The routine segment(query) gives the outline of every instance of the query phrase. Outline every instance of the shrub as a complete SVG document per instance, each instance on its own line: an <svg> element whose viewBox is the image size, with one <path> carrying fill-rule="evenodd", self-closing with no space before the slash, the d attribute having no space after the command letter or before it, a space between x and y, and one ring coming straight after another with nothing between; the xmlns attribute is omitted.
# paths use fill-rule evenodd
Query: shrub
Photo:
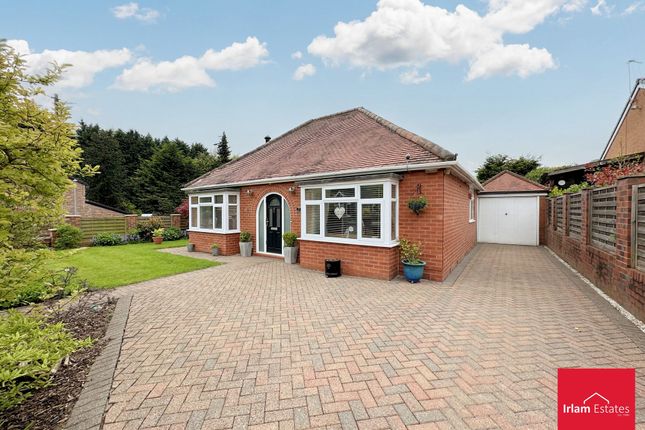
<svg viewBox="0 0 645 430"><path fill-rule="evenodd" d="M251 240L251 235L250 233L246 231L242 231L240 234L240 242L250 242Z"/></svg>
<svg viewBox="0 0 645 430"><path fill-rule="evenodd" d="M8 308L76 294L85 288L85 283L76 279L76 268L67 268L60 270L50 270L46 268L48 260L55 258L53 251L45 250L32 251L22 250L1 250L0 255L0 300L0 309Z"/></svg>
<svg viewBox="0 0 645 430"><path fill-rule="evenodd" d="M401 257L404 262L414 264L418 264L421 262L420 258L422 254L421 245L418 243L414 243L404 239L400 239L400 249Z"/></svg>
<svg viewBox="0 0 645 430"><path fill-rule="evenodd" d="M80 229L76 227L72 226L68 224L63 224L57 228L57 237L55 243L55 249L68 249L75 248L79 247L82 239L82 233Z"/></svg>
<svg viewBox="0 0 645 430"><path fill-rule="evenodd" d="M577 193L583 190L591 187L587 182L583 182L579 184L574 184L568 187L569 188L562 189L556 186L552 188L549 194L550 197L557 197L561 196L565 194L570 194Z"/></svg>
<svg viewBox="0 0 645 430"><path fill-rule="evenodd" d="M294 247L296 244L298 237L296 233L290 232L288 232L283 234L283 238L286 247Z"/></svg>
<svg viewBox="0 0 645 430"><path fill-rule="evenodd" d="M181 239L183 237L183 233L181 229L174 227L170 227L165 229L162 235L164 241L172 241Z"/></svg>
<svg viewBox="0 0 645 430"><path fill-rule="evenodd" d="M219 245L215 243L216 244L212 244L211 246L211 250L218 249L220 249L220 246Z"/></svg>
<svg viewBox="0 0 645 430"><path fill-rule="evenodd" d="M152 241L152 236L154 231L160 228L163 228L163 224L162 220L157 217L152 217L148 219L140 222L136 225L136 230L140 240L143 241Z"/></svg>
<svg viewBox="0 0 645 430"><path fill-rule="evenodd" d="M74 339L65 329L62 323L48 324L40 316L30 316L11 310L8 315L0 318L0 412L20 403L32 395L32 391L45 386L49 384L52 371L64 357L81 348L92 345L92 339L78 340Z"/></svg>
<svg viewBox="0 0 645 430"><path fill-rule="evenodd" d="M99 233L93 237L92 242L93 246L114 246L123 244L123 239L119 234L113 233Z"/></svg>
<svg viewBox="0 0 645 430"><path fill-rule="evenodd" d="M159 238L159 237L163 238L163 237L165 230L164 228L158 228L153 231L152 236L154 238Z"/></svg>

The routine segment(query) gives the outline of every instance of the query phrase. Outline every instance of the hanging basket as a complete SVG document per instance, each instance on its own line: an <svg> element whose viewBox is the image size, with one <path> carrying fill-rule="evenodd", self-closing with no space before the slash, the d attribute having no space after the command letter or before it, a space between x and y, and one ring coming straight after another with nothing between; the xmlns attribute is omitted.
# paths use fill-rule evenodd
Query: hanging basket
<svg viewBox="0 0 645 430"><path fill-rule="evenodd" d="M408 205L409 209L417 215L418 215L424 210L427 205L427 199L423 196L419 196L414 198L413 198L408 201Z"/></svg>

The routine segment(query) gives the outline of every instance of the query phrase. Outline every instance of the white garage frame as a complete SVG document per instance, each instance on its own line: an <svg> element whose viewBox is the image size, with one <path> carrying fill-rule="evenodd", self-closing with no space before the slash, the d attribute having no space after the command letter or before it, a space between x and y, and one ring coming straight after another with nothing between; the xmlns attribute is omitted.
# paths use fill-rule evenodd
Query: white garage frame
<svg viewBox="0 0 645 430"><path fill-rule="evenodd" d="M535 232L532 243L520 243L524 245L535 246L539 246L540 224L540 198L547 195L546 193L487 193L478 195L477 210L478 217L477 228L477 238L478 242L482 242L482 229L486 228L485 219L485 214L483 214L481 206L481 201L487 199L522 198L531 199L535 199ZM508 242L499 242L487 240L486 243L501 243L508 244Z"/></svg>

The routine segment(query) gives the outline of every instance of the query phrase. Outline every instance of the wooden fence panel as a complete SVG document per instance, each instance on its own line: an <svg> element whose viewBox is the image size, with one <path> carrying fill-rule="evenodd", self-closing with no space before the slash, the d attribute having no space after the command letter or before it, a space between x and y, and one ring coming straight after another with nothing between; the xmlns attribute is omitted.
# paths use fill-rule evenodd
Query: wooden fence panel
<svg viewBox="0 0 645 430"><path fill-rule="evenodd" d="M556 226L556 231L564 231L564 197L558 197L555 201Z"/></svg>
<svg viewBox="0 0 645 430"><path fill-rule="evenodd" d="M83 240L86 241L91 240L96 234L103 233L107 233L126 234L126 224L125 217L106 217L102 218L80 218L80 228L83 234Z"/></svg>
<svg viewBox="0 0 645 430"><path fill-rule="evenodd" d="M645 184L634 185L632 189L632 260L632 266L640 270L645 271Z"/></svg>
<svg viewBox="0 0 645 430"><path fill-rule="evenodd" d="M569 199L567 208L568 214L568 235L573 238L580 238L582 234L582 193L570 194L568 198Z"/></svg>
<svg viewBox="0 0 645 430"><path fill-rule="evenodd" d="M589 208L590 214L590 238L593 245L612 251L615 251L616 237L616 187L606 187L604 188L598 188L591 191Z"/></svg>

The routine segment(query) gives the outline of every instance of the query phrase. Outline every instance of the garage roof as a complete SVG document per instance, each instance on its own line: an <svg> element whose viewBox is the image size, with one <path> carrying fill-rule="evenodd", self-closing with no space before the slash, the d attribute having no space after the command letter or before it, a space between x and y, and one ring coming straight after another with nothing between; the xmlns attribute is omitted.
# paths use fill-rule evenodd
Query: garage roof
<svg viewBox="0 0 645 430"><path fill-rule="evenodd" d="M484 193L543 193L548 191L548 188L540 184L518 174L507 170L504 170L486 181L482 185L484 189Z"/></svg>

